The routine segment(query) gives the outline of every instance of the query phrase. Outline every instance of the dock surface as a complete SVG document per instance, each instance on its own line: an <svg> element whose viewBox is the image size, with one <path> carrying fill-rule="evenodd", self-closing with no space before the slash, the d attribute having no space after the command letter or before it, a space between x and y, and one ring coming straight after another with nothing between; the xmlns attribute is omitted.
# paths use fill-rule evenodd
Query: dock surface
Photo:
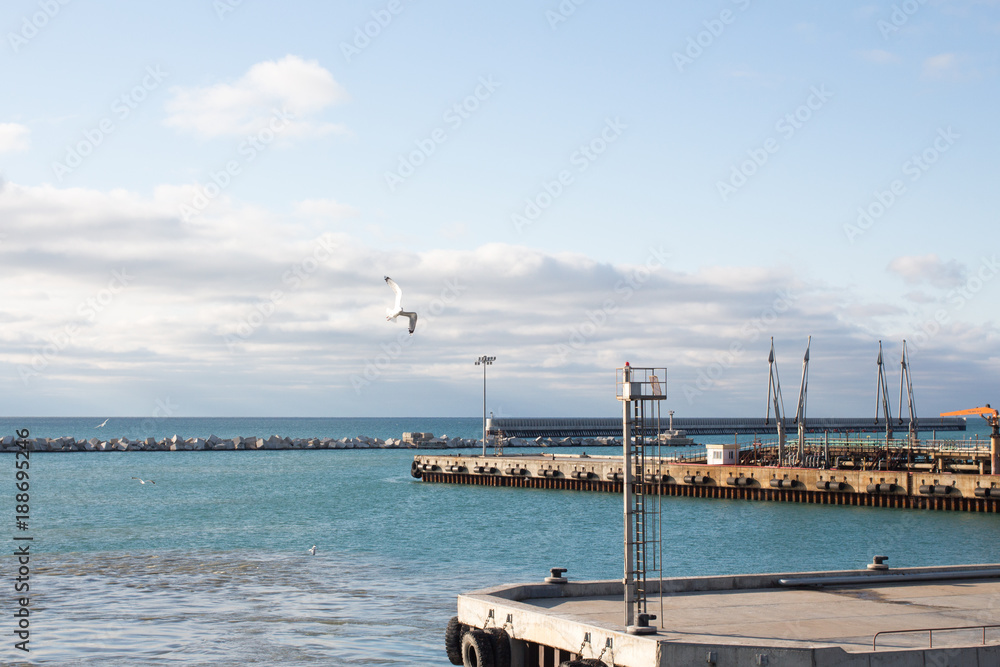
<svg viewBox="0 0 1000 667"><path fill-rule="evenodd" d="M904 568L880 572L868 570L663 579L662 616L659 592L650 598L649 612L657 615L655 635L630 635L623 631L623 584L619 581L510 585L469 593L458 598L459 620L473 627L503 626L514 640L515 665L533 667L571 659L597 658L609 665L644 667L690 664L729 665L769 665L773 667L965 665L975 667L1000 663L1000 564L933 568ZM825 580L834 584L799 586L796 581Z"/></svg>

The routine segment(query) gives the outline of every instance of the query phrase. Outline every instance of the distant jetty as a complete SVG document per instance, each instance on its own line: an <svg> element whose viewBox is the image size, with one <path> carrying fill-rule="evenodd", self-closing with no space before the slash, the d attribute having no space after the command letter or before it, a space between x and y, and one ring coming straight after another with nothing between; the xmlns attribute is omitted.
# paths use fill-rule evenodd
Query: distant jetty
<svg viewBox="0 0 1000 667"><path fill-rule="evenodd" d="M275 435L265 438L255 436L224 438L212 435L206 438L182 438L178 435L158 440L152 437L141 439L120 438L102 439L95 437L88 439L78 439L68 436L56 438L27 438L27 451L40 452L129 451L201 451L321 449L470 449L482 447L482 440L443 436L435 437L432 433L406 432L399 438L382 439L365 436L338 439L328 438L292 438ZM538 438L531 440L512 438L505 441L504 447L621 446L621 439L608 437L590 438ZM9 453L21 450L14 435L8 435L0 439L0 451Z"/></svg>

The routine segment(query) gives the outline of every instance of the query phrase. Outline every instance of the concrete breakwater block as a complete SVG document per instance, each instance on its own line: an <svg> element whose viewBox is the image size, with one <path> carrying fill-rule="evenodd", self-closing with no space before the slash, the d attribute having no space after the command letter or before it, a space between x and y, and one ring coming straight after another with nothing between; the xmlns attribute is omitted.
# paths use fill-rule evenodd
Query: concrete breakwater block
<svg viewBox="0 0 1000 667"><path fill-rule="evenodd" d="M473 449L482 447L482 441L475 438L450 437L446 435L435 437L430 433L407 432L400 438L381 439L362 435L350 438L293 438L273 434L266 439L256 436L222 438L213 434L206 438L183 438L178 435L158 440L153 437L131 439L127 437L103 439L95 437L76 439L70 436L55 438L35 438L27 440L27 451L46 452L110 451L130 452L135 451L210 451L317 449ZM620 438L539 438L532 440L512 437L504 443L506 447L620 446ZM0 451L13 452L21 450L14 435L0 436Z"/></svg>

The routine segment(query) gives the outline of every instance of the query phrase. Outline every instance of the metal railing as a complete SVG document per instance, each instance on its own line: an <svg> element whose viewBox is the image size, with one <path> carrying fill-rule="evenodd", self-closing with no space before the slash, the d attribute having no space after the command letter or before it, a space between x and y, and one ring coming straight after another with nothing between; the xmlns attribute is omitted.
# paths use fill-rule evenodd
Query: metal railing
<svg viewBox="0 0 1000 667"><path fill-rule="evenodd" d="M813 453L826 450L838 451L847 450L854 453L864 453L883 452L887 449L893 452L904 452L908 450L917 455L931 455L938 454L950 456L988 456L990 452L990 441L962 440L921 440L911 446L907 440L897 439L890 440L869 438L848 439L838 438L805 438L805 449ZM765 449L775 449L778 444L776 440L759 440L754 443L740 442L740 452L752 451L755 447ZM789 445L794 445L796 441L793 437L788 440Z"/></svg>
<svg viewBox="0 0 1000 667"><path fill-rule="evenodd" d="M928 648L933 648L933 632L982 629L982 644L986 646L986 630L989 628L1000 628L1000 625L973 625L971 626L941 627L904 630L882 631L878 632L873 636L872 647L873 652L877 650L876 644L877 640L880 635L892 634L913 633L928 632Z"/></svg>
<svg viewBox="0 0 1000 667"><path fill-rule="evenodd" d="M870 438L824 438L807 437L804 444L805 460L799 462L795 453L790 453L788 460L779 464L806 467L825 467L835 465L839 457L853 458L861 457L861 470L868 470L878 463L880 469L904 468L911 456L916 467L931 464L940 457L950 461L945 467L957 462L973 463L977 460L989 458L989 443L975 440L921 440L914 444L902 439L889 440ZM757 464L778 465L775 455L779 445L775 439L738 442L741 463L746 464L751 461ZM694 445L668 455L669 462L677 464L706 463L706 451L703 445ZM794 445L795 440L789 440L790 445ZM759 454L761 461L756 460Z"/></svg>

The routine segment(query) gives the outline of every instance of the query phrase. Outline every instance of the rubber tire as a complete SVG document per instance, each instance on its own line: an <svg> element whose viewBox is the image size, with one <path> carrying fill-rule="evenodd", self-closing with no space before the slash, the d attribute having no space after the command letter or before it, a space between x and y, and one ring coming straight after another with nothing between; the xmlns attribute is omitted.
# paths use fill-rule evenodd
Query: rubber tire
<svg viewBox="0 0 1000 667"><path fill-rule="evenodd" d="M463 634L462 641L462 655L464 667L493 667L493 658L494 648L491 636L481 629L473 628Z"/></svg>
<svg viewBox="0 0 1000 667"><path fill-rule="evenodd" d="M413 478L419 479L422 477L422 473L420 469L419 464L414 460L411 464L411 469L410 473Z"/></svg>
<svg viewBox="0 0 1000 667"><path fill-rule="evenodd" d="M511 649L510 638L508 634L504 629L495 627L486 629L486 632L491 636L494 647L494 667L510 667L511 663Z"/></svg>
<svg viewBox="0 0 1000 667"><path fill-rule="evenodd" d="M583 659L579 661L580 665L583 667L607 667L606 663L598 659L593 658L589 659Z"/></svg>
<svg viewBox="0 0 1000 667"><path fill-rule="evenodd" d="M445 648L449 661L454 665L462 665L462 636L466 630L465 626L458 621L458 617L454 616L449 621L445 633Z"/></svg>

